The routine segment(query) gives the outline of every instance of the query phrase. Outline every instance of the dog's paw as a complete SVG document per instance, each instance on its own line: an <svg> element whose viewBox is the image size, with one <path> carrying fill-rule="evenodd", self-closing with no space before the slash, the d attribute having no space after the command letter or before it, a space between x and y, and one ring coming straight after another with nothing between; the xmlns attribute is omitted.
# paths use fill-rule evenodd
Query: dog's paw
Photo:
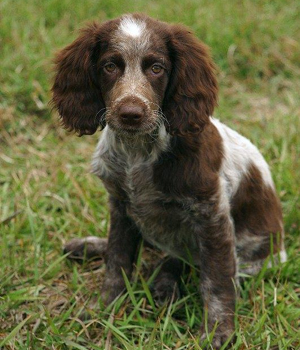
<svg viewBox="0 0 300 350"><path fill-rule="evenodd" d="M72 260L76 260L80 262L85 260L98 259L104 259L107 247L107 239L91 236L82 239L78 238L73 239L65 244L63 252L68 255L69 253L68 258Z"/></svg>
<svg viewBox="0 0 300 350"><path fill-rule="evenodd" d="M234 338L233 336L234 330L230 328L230 329L223 330L219 330L217 329L214 334L212 340L210 340L210 335L206 333L203 332L200 338L200 345L202 349L208 350L212 350L212 349L216 350L221 349L224 344L228 343L225 349L231 349L231 348L234 343Z"/></svg>
<svg viewBox="0 0 300 350"><path fill-rule="evenodd" d="M101 298L104 305L104 306L108 306L110 304L116 299L123 294L124 294L125 290L125 285L124 280L120 278L116 279L106 278L104 281L101 292Z"/></svg>
<svg viewBox="0 0 300 350"><path fill-rule="evenodd" d="M180 290L177 282L173 280L171 280L167 278L161 278L161 279L154 281L154 285L152 289L152 295L155 301L160 305L161 305L167 302L178 300L180 297Z"/></svg>

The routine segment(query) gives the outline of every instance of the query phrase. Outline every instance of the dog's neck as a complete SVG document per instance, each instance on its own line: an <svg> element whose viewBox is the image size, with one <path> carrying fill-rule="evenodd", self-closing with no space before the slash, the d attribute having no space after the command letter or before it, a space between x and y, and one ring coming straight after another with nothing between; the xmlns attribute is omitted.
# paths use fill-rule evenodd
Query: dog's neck
<svg viewBox="0 0 300 350"><path fill-rule="evenodd" d="M118 134L107 125L104 129L102 133L92 160L92 172L103 180L106 179L110 179L118 173L131 169L137 165L146 164L149 166L153 165L159 158L163 152L168 152L171 144L171 136L167 133L165 128L163 125L154 133L150 135L140 135L133 138L128 138Z"/></svg>

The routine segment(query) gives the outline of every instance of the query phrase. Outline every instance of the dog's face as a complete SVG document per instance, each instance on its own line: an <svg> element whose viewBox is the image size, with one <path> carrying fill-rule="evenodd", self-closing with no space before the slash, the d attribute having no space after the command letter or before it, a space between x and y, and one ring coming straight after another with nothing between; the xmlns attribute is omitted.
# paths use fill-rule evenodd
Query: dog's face
<svg viewBox="0 0 300 350"><path fill-rule="evenodd" d="M140 20L128 17L124 17L121 21L117 29L113 33L106 51L99 59L100 86L106 109L106 123L117 133L130 135L150 133L154 130L161 124L162 120L161 108L171 70L171 63L165 41L152 30L146 27L146 23Z"/></svg>
<svg viewBox="0 0 300 350"><path fill-rule="evenodd" d="M150 134L161 125L165 125L168 132L182 136L200 133L217 103L217 85L214 72L214 65L204 44L197 40L188 29L179 25L172 25L137 14L123 16L100 25L95 23L82 30L80 36L70 45L59 52L56 58L56 72L55 81L52 89L53 95L52 103L58 110L66 129L78 131L79 135L92 134L99 128L103 128L106 124L118 134L128 136Z"/></svg>

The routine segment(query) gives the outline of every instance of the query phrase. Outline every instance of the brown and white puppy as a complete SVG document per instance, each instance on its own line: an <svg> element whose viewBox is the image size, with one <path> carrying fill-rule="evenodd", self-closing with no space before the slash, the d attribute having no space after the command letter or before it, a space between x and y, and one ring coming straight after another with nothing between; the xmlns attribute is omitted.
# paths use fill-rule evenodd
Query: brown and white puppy
<svg viewBox="0 0 300 350"><path fill-rule="evenodd" d="M67 130L74 130L80 135L95 133L97 129L104 129L92 161L93 171L103 182L109 194L111 220L108 244L94 237L71 244L67 249L82 253L85 247L92 256L106 249L106 274L102 295L108 304L124 290L122 268L130 277L139 242L142 238L171 256L163 265L156 280L155 294L160 297L171 297L179 282L182 269L182 260L191 260L201 268L200 286L205 308L208 313L208 327L211 331L217 321L218 325L213 342L214 347L220 347L234 330L235 284L238 268L247 273L256 273L270 252L270 241L275 252L283 262L286 258L283 241L282 213L268 166L259 151L248 140L212 117L213 110L217 103L217 84L214 65L207 49L189 30L180 25L170 25L139 14L126 15L99 25L95 23L84 29L78 39L59 53L56 59L56 75L53 87L53 101Z"/></svg>

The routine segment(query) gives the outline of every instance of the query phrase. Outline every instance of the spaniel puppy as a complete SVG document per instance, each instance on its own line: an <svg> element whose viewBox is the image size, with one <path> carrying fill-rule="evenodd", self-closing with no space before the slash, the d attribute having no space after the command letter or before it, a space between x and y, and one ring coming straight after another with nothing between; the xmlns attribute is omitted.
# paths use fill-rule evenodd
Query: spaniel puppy
<svg viewBox="0 0 300 350"><path fill-rule="evenodd" d="M218 349L234 331L235 285L238 270L251 274L257 272L270 252L271 241L274 253L284 261L286 256L283 243L282 213L268 166L256 147L245 138L212 117L217 101L217 84L214 65L207 49L188 29L180 25L170 25L139 14L125 16L100 24L94 23L84 29L74 42L57 54L56 61L56 75L53 87L53 103L68 130L75 130L79 135L92 134L98 129L103 129L92 163L93 172L102 180L109 194L110 214L111 219L108 242L93 237L73 243L66 248L80 255L85 249L90 257L106 249L106 273L102 294L106 303L111 303L125 288L122 271L131 276L138 245L141 239L166 252L170 258L165 260L157 277L154 292L156 296L168 298L176 293L183 267L182 261L187 260L200 267L200 287L205 310L207 310L209 332L218 323L212 344Z"/></svg>

